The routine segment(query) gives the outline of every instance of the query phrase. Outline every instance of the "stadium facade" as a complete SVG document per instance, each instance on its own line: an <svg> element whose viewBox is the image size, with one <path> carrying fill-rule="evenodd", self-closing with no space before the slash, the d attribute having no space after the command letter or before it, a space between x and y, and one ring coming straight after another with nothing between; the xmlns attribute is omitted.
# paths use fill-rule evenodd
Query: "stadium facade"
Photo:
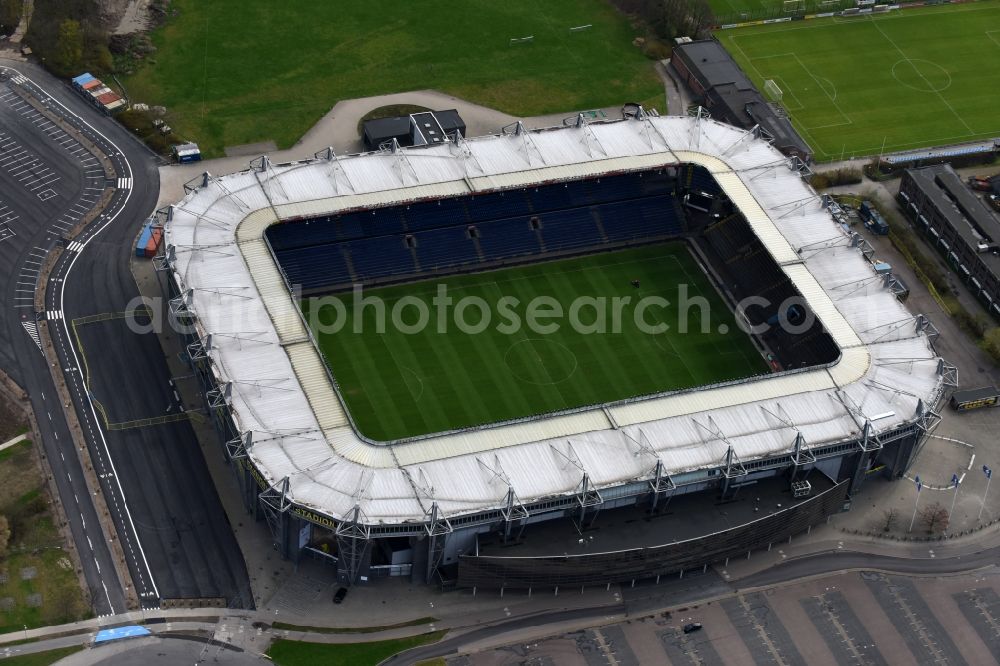
<svg viewBox="0 0 1000 666"><path fill-rule="evenodd" d="M800 532L846 506L850 496L872 473L900 477L939 418L936 411L957 378L932 348L936 332L926 317L910 314L893 295L890 280L873 272L870 249L859 236L834 221L821 199L802 178L803 166L759 137L705 116L655 117L633 107L620 119L529 131L516 123L501 134L344 157L327 151L305 161L277 165L262 157L244 171L217 178L207 173L188 184L185 199L159 212L165 219L165 254L158 259L173 316L187 325L188 359L204 387L207 408L238 478L247 510L268 525L279 553L294 560L306 553L334 562L345 583L395 574L480 588L599 583L641 578L705 565ZM774 352L774 373L738 381L395 442L372 442L358 434L298 306L297 281L317 292L354 282L396 281L485 268L507 260L534 261L666 238L687 238L730 301L746 295L797 296L816 322L795 340L762 336L761 342ZM561 520L583 531L599 512L658 511L672 499L711 493L724 501L754 483L778 483L801 490L810 477L817 492L725 530L680 541L668 535L580 556L540 552L527 558L480 555L481 536L510 541L532 538L534 524ZM495 230L510 241L493 245L472 241L470 225ZM617 200L646 201L646 195L669 197L645 208L601 208ZM532 214L539 205L564 210L584 206L588 216ZM776 306L755 315L762 322L782 315ZM571 192L557 204L537 192Z"/></svg>

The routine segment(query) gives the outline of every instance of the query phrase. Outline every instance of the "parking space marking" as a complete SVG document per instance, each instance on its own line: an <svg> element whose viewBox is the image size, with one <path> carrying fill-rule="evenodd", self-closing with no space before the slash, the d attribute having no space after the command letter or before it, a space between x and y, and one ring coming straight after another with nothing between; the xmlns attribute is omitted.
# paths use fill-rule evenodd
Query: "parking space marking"
<svg viewBox="0 0 1000 666"><path fill-rule="evenodd" d="M7 147L0 158L0 167L5 170L30 192L36 193L43 202L57 195L49 186L60 179L58 175L39 158L22 146L6 132L0 130L0 139ZM39 190L45 193L44 197Z"/></svg>
<svg viewBox="0 0 1000 666"><path fill-rule="evenodd" d="M993 588L976 588L952 595L963 615L989 649L995 656L1000 650L1000 597Z"/></svg>
<svg viewBox="0 0 1000 666"><path fill-rule="evenodd" d="M762 594L753 593L746 595L740 595L733 599L724 600L721 604L730 620L739 632L756 663L760 664L773 663L782 666L791 666L795 664L806 663L796 647L790 635Z"/></svg>
<svg viewBox="0 0 1000 666"><path fill-rule="evenodd" d="M921 655L926 655L935 663L963 663L960 653L911 580L886 576L882 574L864 574L863 579L886 615L894 624L913 654L919 659Z"/></svg>
<svg viewBox="0 0 1000 666"><path fill-rule="evenodd" d="M839 663L860 663L881 666L887 665L872 638L848 604L843 594L834 590L812 597L800 600L801 605Z"/></svg>
<svg viewBox="0 0 1000 666"><path fill-rule="evenodd" d="M710 637L697 634L685 634L681 629L672 628L658 633L661 644L668 657L671 664L678 666L685 664L691 664L695 666L721 664L725 663L713 646Z"/></svg>

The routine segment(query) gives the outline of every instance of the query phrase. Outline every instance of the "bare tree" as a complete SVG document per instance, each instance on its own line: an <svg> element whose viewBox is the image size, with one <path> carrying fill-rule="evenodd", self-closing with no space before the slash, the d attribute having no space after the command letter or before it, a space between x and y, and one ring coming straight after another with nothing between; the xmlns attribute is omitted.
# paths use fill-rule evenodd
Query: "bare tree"
<svg viewBox="0 0 1000 666"><path fill-rule="evenodd" d="M880 522L883 532L890 532L898 521L899 514L898 510L894 508L888 508L882 512Z"/></svg>
<svg viewBox="0 0 1000 666"><path fill-rule="evenodd" d="M946 530L948 526L949 520L948 510L937 502L921 509L920 514L921 521L926 528L928 533L942 532Z"/></svg>

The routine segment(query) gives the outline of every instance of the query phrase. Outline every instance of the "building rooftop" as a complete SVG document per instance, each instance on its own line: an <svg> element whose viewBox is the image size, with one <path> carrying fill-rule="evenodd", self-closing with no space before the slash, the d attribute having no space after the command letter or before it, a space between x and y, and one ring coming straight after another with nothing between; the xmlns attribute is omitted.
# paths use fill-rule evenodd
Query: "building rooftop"
<svg viewBox="0 0 1000 666"><path fill-rule="evenodd" d="M907 170L914 180L942 213L961 238L973 249L983 244L1000 249L1000 222L990 209L972 192L950 165L944 164ZM1000 276L1000 257L990 252L981 252L980 257L984 262L996 275Z"/></svg>
<svg viewBox="0 0 1000 666"><path fill-rule="evenodd" d="M758 124L774 138L776 147L788 149L793 149L804 155L811 155L812 151L795 130L788 118L781 115L761 94L732 57L720 43L714 40L700 40L677 45L673 50L682 54L689 69L704 86L717 104L722 104L725 108L730 121L738 123L746 129Z"/></svg>
<svg viewBox="0 0 1000 666"><path fill-rule="evenodd" d="M937 355L914 317L897 301L817 195L774 146L732 126L704 118L667 116L634 118L488 136L421 147L275 165L262 158L247 170L218 178L208 174L189 184L186 197L170 207L164 242L183 306L195 316L198 337L213 340L207 351L252 465L264 483L288 489L284 497L303 510L338 520L358 509L365 524L425 523L433 505L451 519L503 507L511 490L522 503L575 495L585 473L594 489L646 483L661 468L679 485L704 480L723 464L730 447L743 462L791 453L798 438L809 448L855 440L868 422L874 435L912 424L922 408L935 406L945 389ZM623 404L438 435L400 443L373 443L358 435L263 237L266 228L282 220L324 217L343 211L691 163L707 168L802 296L840 349L840 360L830 365L647 398Z"/></svg>

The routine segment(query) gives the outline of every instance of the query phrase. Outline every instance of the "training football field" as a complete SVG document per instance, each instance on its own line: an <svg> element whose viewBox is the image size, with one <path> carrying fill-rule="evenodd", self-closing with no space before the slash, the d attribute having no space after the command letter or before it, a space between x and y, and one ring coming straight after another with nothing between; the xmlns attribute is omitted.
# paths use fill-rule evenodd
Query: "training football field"
<svg viewBox="0 0 1000 666"><path fill-rule="evenodd" d="M759 87L768 79L774 80L782 92L782 103L795 126L815 152L816 160L825 161L980 140L1000 136L1000 2L987 2L909 9L878 15L800 21L719 31L715 34Z"/></svg>
<svg viewBox="0 0 1000 666"><path fill-rule="evenodd" d="M318 300L304 301L304 310L358 429L366 436L381 442L740 378L767 372L767 365L684 244L677 242L364 291L364 296L381 298L387 311L385 332L377 332L378 309L371 305L356 317L351 294L341 295L347 315L338 319L337 309ZM534 326L529 325L530 303L541 296L537 313L562 309L563 317L535 318ZM439 308L432 302L443 285L454 305ZM392 325L391 312L403 298L407 305L397 308L403 327ZM481 299L490 313L489 325L483 326L483 309L468 297ZM417 332L421 306L429 313L427 325ZM640 299L650 303L637 324L636 315ZM614 298L629 299L614 317ZM682 307L681 286L686 285L689 307ZM689 299L700 296L708 303L704 310ZM649 296L668 300L671 305L651 302ZM463 331L455 323L460 320L474 327ZM666 324L670 328L657 334L651 328ZM337 333L332 331L338 321L344 324ZM606 316L600 316L602 300Z"/></svg>

